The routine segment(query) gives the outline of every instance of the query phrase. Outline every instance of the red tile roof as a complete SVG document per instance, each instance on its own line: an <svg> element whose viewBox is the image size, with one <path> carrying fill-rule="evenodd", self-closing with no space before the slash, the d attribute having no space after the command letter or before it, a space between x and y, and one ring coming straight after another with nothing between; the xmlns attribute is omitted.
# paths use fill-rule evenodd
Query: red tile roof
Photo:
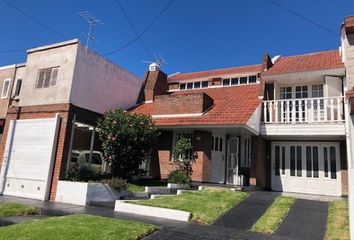
<svg viewBox="0 0 354 240"><path fill-rule="evenodd" d="M259 89L261 88L260 84L252 84L254 85L249 85L230 87L211 88L205 89L185 91L178 91L171 94L183 94L203 92L210 96L214 101L214 106L202 116L182 117L154 118L157 126L176 126L207 125L242 125L246 124L261 102L258 98ZM142 113L152 115L154 115L154 103L146 103L132 109L131 111L137 113Z"/></svg>
<svg viewBox="0 0 354 240"><path fill-rule="evenodd" d="M205 78L220 77L224 75L233 74L251 73L256 72L261 72L261 68L262 66L263 65L260 64L256 65L252 65L237 67L210 70L206 71L195 72L187 73L181 73L170 77L169 80L171 81L192 80L192 79Z"/></svg>
<svg viewBox="0 0 354 240"><path fill-rule="evenodd" d="M344 64L341 61L340 55L338 50L333 50L331 51L327 51L307 54L301 55L282 57L275 62L274 66L267 71L262 73L263 76L268 75L282 74L287 73L300 72L339 68L344 68Z"/></svg>

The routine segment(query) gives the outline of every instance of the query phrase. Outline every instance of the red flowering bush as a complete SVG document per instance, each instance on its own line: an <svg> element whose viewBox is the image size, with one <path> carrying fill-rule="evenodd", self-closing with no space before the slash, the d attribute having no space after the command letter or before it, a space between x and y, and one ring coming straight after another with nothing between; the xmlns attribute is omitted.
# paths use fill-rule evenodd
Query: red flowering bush
<svg viewBox="0 0 354 240"><path fill-rule="evenodd" d="M98 120L98 124L97 125L100 139L102 143L103 155L105 159L111 167L113 177L119 177L125 179L129 179L133 173L139 169L140 164L148 158L153 144L156 139L156 128L152 120L149 116L142 114L137 114L125 112L124 110L116 110L112 111L106 112L103 118Z"/></svg>

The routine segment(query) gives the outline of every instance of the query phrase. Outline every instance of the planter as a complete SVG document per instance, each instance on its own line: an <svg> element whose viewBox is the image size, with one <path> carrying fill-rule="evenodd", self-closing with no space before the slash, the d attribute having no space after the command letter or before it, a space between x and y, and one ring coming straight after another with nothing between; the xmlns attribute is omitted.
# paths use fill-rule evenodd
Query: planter
<svg viewBox="0 0 354 240"><path fill-rule="evenodd" d="M167 188L174 189L186 189L190 188L189 184L180 184L172 183L168 183Z"/></svg>
<svg viewBox="0 0 354 240"><path fill-rule="evenodd" d="M58 181L56 197L55 201L57 202L68 203L85 206L91 202L113 202L118 199L122 197L127 195L127 191L123 190L124 191L117 191L111 188L109 185L101 183L74 182L66 181Z"/></svg>

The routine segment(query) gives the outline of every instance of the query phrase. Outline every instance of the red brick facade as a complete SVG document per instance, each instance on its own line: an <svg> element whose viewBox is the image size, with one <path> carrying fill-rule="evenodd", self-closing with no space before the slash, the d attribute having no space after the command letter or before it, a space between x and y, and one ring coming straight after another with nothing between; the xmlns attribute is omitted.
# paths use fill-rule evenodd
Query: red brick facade
<svg viewBox="0 0 354 240"><path fill-rule="evenodd" d="M204 93L190 93L192 94L174 95L170 95L156 96L154 104L154 115L167 114L183 114L198 113L202 113L208 109L214 104L213 99Z"/></svg>

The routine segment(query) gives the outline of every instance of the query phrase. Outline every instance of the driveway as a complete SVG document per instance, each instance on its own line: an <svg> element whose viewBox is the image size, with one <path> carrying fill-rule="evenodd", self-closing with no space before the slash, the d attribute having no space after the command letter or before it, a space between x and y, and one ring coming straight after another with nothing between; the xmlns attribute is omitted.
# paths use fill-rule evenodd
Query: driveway
<svg viewBox="0 0 354 240"><path fill-rule="evenodd" d="M295 204L281 225L278 231L274 235L254 233L248 230L264 212L278 194L270 192L251 192L250 196L215 222L213 225L205 225L194 223L188 223L157 218L138 216L140 215L118 213L108 208L96 207L86 207L60 203L46 202L28 199L4 196L0 196L0 202L18 202L39 207L43 209L43 214L47 216L52 216L65 215L77 213L84 213L114 218L139 221L156 225L160 227L160 230L144 238L144 240L204 240L249 239L312 239L323 239L326 228L327 214L328 203L317 201L301 200L297 200ZM31 218L17 218L13 221L16 222L32 219Z"/></svg>

